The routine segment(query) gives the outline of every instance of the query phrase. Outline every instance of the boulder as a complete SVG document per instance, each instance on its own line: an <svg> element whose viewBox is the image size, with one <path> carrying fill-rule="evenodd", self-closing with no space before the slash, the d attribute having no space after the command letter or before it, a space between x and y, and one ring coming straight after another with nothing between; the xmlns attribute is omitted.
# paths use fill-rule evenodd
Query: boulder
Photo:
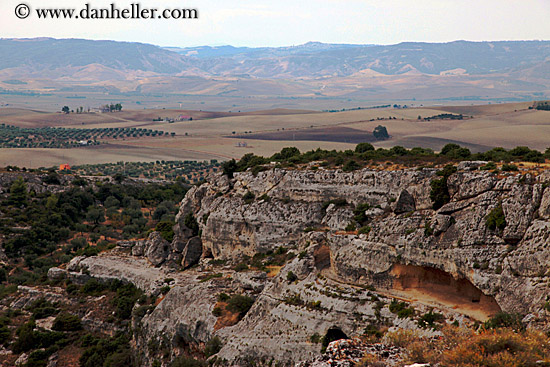
<svg viewBox="0 0 550 367"><path fill-rule="evenodd" d="M182 256L181 264L184 269L188 268L198 263L202 254L203 249L202 244L200 237L192 237L187 243L183 251Z"/></svg>
<svg viewBox="0 0 550 367"><path fill-rule="evenodd" d="M395 206L394 212L395 214L399 214L411 212L416 210L416 206L414 197L406 190L402 190L400 194Z"/></svg>
<svg viewBox="0 0 550 367"><path fill-rule="evenodd" d="M152 232L149 236L146 242L146 246L145 255L150 262L155 266L159 266L165 262L169 255L170 251L170 243L163 238L159 232Z"/></svg>

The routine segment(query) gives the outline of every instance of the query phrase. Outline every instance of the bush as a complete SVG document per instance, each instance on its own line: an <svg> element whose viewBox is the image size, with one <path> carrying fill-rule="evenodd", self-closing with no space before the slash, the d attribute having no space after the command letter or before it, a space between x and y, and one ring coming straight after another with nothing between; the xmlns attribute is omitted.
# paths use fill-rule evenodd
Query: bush
<svg viewBox="0 0 550 367"><path fill-rule="evenodd" d="M522 323L522 316L516 313L499 312L494 316L483 324L486 329L511 328L517 331L521 331L525 330L525 326Z"/></svg>
<svg viewBox="0 0 550 367"><path fill-rule="evenodd" d="M82 329L81 319L77 316L65 312L58 315L55 319L53 323L52 329L58 331L77 331Z"/></svg>
<svg viewBox="0 0 550 367"><path fill-rule="evenodd" d="M246 204L250 204L254 201L255 197L255 195L249 191L243 196L243 199Z"/></svg>
<svg viewBox="0 0 550 367"><path fill-rule="evenodd" d="M286 276L287 281L291 283L297 280L299 278L291 271L290 270L287 274L287 278Z"/></svg>
<svg viewBox="0 0 550 367"><path fill-rule="evenodd" d="M487 215L486 220L486 224L488 228L492 230L496 230L497 229L502 230L506 227L506 223L505 216L503 211L502 204L500 204L495 208Z"/></svg>
<svg viewBox="0 0 550 367"><path fill-rule="evenodd" d="M206 367L207 363L204 361L197 360L193 358L182 356L175 358L170 364L170 367Z"/></svg>
<svg viewBox="0 0 550 367"><path fill-rule="evenodd" d="M430 327L433 328L435 327L435 323L439 321L444 320L444 316L441 314L430 310L429 312L421 316L418 322L418 325L422 328L426 328Z"/></svg>
<svg viewBox="0 0 550 367"><path fill-rule="evenodd" d="M166 221L162 221L157 224L157 225L155 229L156 231L160 232L162 238L169 242L172 242L174 235L174 230L173 232L174 223L172 222Z"/></svg>
<svg viewBox="0 0 550 367"><path fill-rule="evenodd" d="M190 212L185 216L184 221L184 225L192 231L192 236L197 236L199 232L199 226L192 212Z"/></svg>
<svg viewBox="0 0 550 367"><path fill-rule="evenodd" d="M223 345L221 339L217 336L215 336L209 340L206 344L204 353L207 358L218 353L221 349Z"/></svg>
<svg viewBox="0 0 550 367"><path fill-rule="evenodd" d="M354 160L350 160L346 162L346 163L343 167L343 171L346 172L351 172L356 170L360 168L360 165Z"/></svg>
<svg viewBox="0 0 550 367"><path fill-rule="evenodd" d="M360 228L359 227L358 234L369 234L372 229L370 226L364 226Z"/></svg>
<svg viewBox="0 0 550 367"><path fill-rule="evenodd" d="M355 152L358 153L364 153L369 151L373 151L375 150L374 146L369 143L359 143L355 148Z"/></svg>
<svg viewBox="0 0 550 367"><path fill-rule="evenodd" d="M244 263L239 263L241 264L236 265L234 269L235 271L240 272L245 271L249 269L249 267L248 265Z"/></svg>
<svg viewBox="0 0 550 367"><path fill-rule="evenodd" d="M385 140L390 138L386 127L381 125L378 125L373 131L373 136L378 140Z"/></svg>
<svg viewBox="0 0 550 367"><path fill-rule="evenodd" d="M438 172L438 176L442 178L433 180L430 184L431 188L430 194L430 198L433 203L433 209L437 210L450 201L450 195L448 189L447 181L450 176L457 171L457 168L451 165L447 165L443 170Z"/></svg>
<svg viewBox="0 0 550 367"><path fill-rule="evenodd" d="M254 303L254 299L248 296L244 295L234 295L227 301L227 305L226 309L233 313L238 313L240 318L244 317L244 316L252 306Z"/></svg>
<svg viewBox="0 0 550 367"><path fill-rule="evenodd" d="M354 219L357 223L362 224L364 224L368 219L368 218L365 214L366 210L370 209L370 205L367 203L360 203L355 207L353 211L354 215Z"/></svg>
<svg viewBox="0 0 550 367"><path fill-rule="evenodd" d="M518 171L518 167L516 165L512 164L503 164L501 168L502 171L510 172L511 171Z"/></svg>

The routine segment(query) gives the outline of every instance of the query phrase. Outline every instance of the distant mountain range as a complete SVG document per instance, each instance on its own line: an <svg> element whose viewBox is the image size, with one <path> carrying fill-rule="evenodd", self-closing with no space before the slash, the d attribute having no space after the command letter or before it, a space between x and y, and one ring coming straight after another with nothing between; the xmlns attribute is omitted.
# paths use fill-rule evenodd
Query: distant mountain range
<svg viewBox="0 0 550 367"><path fill-rule="evenodd" d="M299 46L272 48L254 48L223 46L219 47L165 48L139 43L66 39L37 38L33 39L0 39L0 70L9 68L28 67L35 70L85 66L95 64L119 71L139 71L163 74L187 74L228 76L235 75L247 75L266 78L299 77L349 76L362 71L369 70L386 75L398 75L412 72L433 75L445 73L482 74L505 73L536 67L550 63L550 41L473 42L459 41L448 43L403 43L388 46L366 45L328 44L312 42Z"/></svg>
<svg viewBox="0 0 550 367"><path fill-rule="evenodd" d="M51 91L102 91L132 93L174 93L198 95L300 97L330 97L364 99L455 98L482 98L526 100L550 95L550 41L501 41L497 42L403 43L385 46L369 45L328 44L311 42L299 46L254 48L226 46L215 47L165 48L141 43L71 39L36 38L32 39L0 39L0 90L37 90L47 88Z"/></svg>

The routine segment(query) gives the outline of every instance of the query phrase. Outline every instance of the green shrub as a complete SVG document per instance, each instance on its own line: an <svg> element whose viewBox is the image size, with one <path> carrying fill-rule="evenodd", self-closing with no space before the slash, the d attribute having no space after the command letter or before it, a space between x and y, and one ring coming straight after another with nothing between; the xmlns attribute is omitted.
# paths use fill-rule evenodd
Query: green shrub
<svg viewBox="0 0 550 367"><path fill-rule="evenodd" d="M370 204L366 203L360 203L355 207L353 212L354 214L354 219L357 223L361 224L365 223L368 219L364 212L369 209L370 209Z"/></svg>
<svg viewBox="0 0 550 367"><path fill-rule="evenodd" d="M255 197L255 196L252 192L248 191L243 197L245 204L250 204L254 201Z"/></svg>
<svg viewBox="0 0 550 367"><path fill-rule="evenodd" d="M514 313L499 312L483 324L486 329L508 328L512 328L516 331L521 331L525 330L525 326L522 323L522 317L520 314Z"/></svg>
<svg viewBox="0 0 550 367"><path fill-rule="evenodd" d="M355 148L355 152L358 153L364 153L370 151L374 151L375 149L373 145L369 143L359 143Z"/></svg>
<svg viewBox="0 0 550 367"><path fill-rule="evenodd" d="M430 194L430 198L433 204L433 209L437 210L450 201L450 196L447 183L448 179L451 175L457 171L457 168L451 165L447 165L445 168L437 173L442 178L438 179L432 180L430 184L431 188Z"/></svg>
<svg viewBox="0 0 550 367"><path fill-rule="evenodd" d="M359 227L358 234L369 234L372 229L371 226L364 226L360 228Z"/></svg>
<svg viewBox="0 0 550 367"><path fill-rule="evenodd" d="M343 171L346 172L351 172L361 168L359 164L354 160L352 159L353 160L348 160L343 167Z"/></svg>
<svg viewBox="0 0 550 367"><path fill-rule="evenodd" d="M244 316L252 306L254 303L254 299L248 296L244 295L233 295L227 302L227 310L233 313L238 313L240 318L244 317Z"/></svg>
<svg viewBox="0 0 550 367"><path fill-rule="evenodd" d="M175 359L170 363L170 367L206 367L207 365L206 361L196 360L196 359L184 356L180 356Z"/></svg>
<svg viewBox="0 0 550 367"><path fill-rule="evenodd" d="M53 323L52 329L58 331L77 331L83 328L80 319L78 316L64 312L56 317Z"/></svg>
<svg viewBox="0 0 550 367"><path fill-rule="evenodd" d="M496 230L498 228L499 230L503 230L506 226L506 222L502 204L500 204L495 208L487 215L486 220L486 224L488 228L492 230Z"/></svg>
<svg viewBox="0 0 550 367"><path fill-rule="evenodd" d="M206 344L204 353L207 358L218 353L221 349L223 345L221 339L217 336L215 336L209 340Z"/></svg>
<svg viewBox="0 0 550 367"><path fill-rule="evenodd" d="M192 212L190 212L185 216L184 221L184 225L192 231L192 236L197 236L199 232L199 226Z"/></svg>
<svg viewBox="0 0 550 367"><path fill-rule="evenodd" d="M240 263L236 265L234 269L235 271L240 272L244 271L249 270L249 266L247 264L243 263Z"/></svg>
<svg viewBox="0 0 550 367"><path fill-rule="evenodd" d="M503 164L501 168L502 171L510 172L513 171L517 171L519 170L517 166L513 164Z"/></svg>
<svg viewBox="0 0 550 367"><path fill-rule="evenodd" d="M350 222L345 228L345 231L350 232L352 232L356 230L356 226L354 222Z"/></svg>
<svg viewBox="0 0 550 367"><path fill-rule="evenodd" d="M433 328L435 327L435 323L444 320L444 316L441 314L430 310L430 311L423 315L422 315L418 321L418 325L422 328L429 328L427 327Z"/></svg>
<svg viewBox="0 0 550 367"><path fill-rule="evenodd" d="M286 276L287 281L292 283L293 282L297 280L299 278L291 271L290 270L287 274L287 278Z"/></svg>

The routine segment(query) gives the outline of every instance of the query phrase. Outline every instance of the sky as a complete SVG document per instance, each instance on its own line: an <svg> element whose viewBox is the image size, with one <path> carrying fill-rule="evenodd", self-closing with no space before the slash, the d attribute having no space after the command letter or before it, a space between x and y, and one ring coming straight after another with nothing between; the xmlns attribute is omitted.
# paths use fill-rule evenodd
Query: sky
<svg viewBox="0 0 550 367"><path fill-rule="evenodd" d="M457 40L484 41L513 40L550 40L550 0L387 0L383 1L361 0L130 0L0 0L0 38L30 38L39 37L105 39L149 43L163 46L186 47L205 45L217 46L226 45L257 47L266 46L291 46L313 41L330 43L373 44L394 44L406 41L435 42L447 42ZM38 19L34 12L35 8L83 8L87 2L93 8L109 7L112 2L120 10L138 2L142 8L198 9L200 19L140 20L90 20L78 19L64 20ZM32 9L29 18L22 20L15 17L15 7L23 2Z"/></svg>

